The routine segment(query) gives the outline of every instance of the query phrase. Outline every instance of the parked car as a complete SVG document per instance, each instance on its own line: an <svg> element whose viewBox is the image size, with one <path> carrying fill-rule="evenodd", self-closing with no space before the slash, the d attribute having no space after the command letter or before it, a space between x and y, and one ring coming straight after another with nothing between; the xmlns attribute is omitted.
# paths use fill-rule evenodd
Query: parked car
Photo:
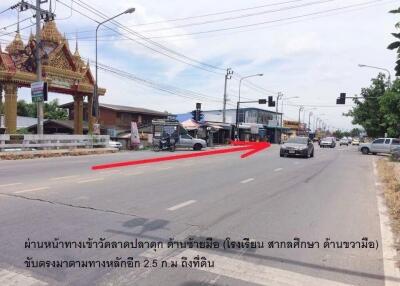
<svg viewBox="0 0 400 286"><path fill-rule="evenodd" d="M342 138L339 143L340 146L344 145L348 146L349 143L348 142L347 138Z"/></svg>
<svg viewBox="0 0 400 286"><path fill-rule="evenodd" d="M179 148L190 148L196 151L198 151L202 149L207 147L207 145L206 141L202 139L194 138L188 134L181 134L177 143L176 142L176 147Z"/></svg>
<svg viewBox="0 0 400 286"><path fill-rule="evenodd" d="M325 148L329 147L330 148L334 148L336 145L336 143L333 137L326 137L321 140L320 145L321 148Z"/></svg>
<svg viewBox="0 0 400 286"><path fill-rule="evenodd" d="M354 145L359 146L360 144L360 140L358 138L354 138L351 143L351 145Z"/></svg>
<svg viewBox="0 0 400 286"><path fill-rule="evenodd" d="M358 150L365 154L365 155L371 153L375 155L375 154L380 153L390 154L395 148L400 146L400 139L394 138L379 138L377 139L376 139L370 143L363 143L359 145Z"/></svg>
<svg viewBox="0 0 400 286"><path fill-rule="evenodd" d="M307 137L293 137L295 138L290 138L288 141L281 145L280 152L280 157L293 156L298 156L307 158L314 157L314 145L312 141Z"/></svg>
<svg viewBox="0 0 400 286"><path fill-rule="evenodd" d="M119 142L110 140L108 146L112 148L116 148L120 150L122 148L122 144Z"/></svg>
<svg viewBox="0 0 400 286"><path fill-rule="evenodd" d="M347 137L349 145L350 143L351 145L353 138L351 137Z"/></svg>

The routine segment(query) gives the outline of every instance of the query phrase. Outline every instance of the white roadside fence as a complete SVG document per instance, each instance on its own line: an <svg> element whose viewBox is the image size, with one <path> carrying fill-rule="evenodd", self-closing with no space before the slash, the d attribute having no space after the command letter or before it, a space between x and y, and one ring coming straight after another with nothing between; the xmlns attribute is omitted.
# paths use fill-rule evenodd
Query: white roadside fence
<svg viewBox="0 0 400 286"><path fill-rule="evenodd" d="M6 135L0 135L0 151L25 150L41 150L62 149L85 148L104 148L109 147L110 135L10 135L4 134Z"/></svg>

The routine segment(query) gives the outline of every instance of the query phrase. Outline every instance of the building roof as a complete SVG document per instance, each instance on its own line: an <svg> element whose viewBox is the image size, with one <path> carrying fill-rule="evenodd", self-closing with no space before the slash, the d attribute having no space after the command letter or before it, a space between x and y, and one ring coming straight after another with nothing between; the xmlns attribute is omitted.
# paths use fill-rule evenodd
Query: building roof
<svg viewBox="0 0 400 286"><path fill-rule="evenodd" d="M37 123L37 118L20 116L17 116L17 129L23 128L27 128ZM5 120L4 115L1 115L1 124L0 128L5 128Z"/></svg>
<svg viewBox="0 0 400 286"><path fill-rule="evenodd" d="M99 107L110 109L115 111L124 112L135 113L152 115L167 116L170 114L167 112L163 112L142 108L127 106L109 104L103 103L99 103ZM68 108L73 107L74 102L72 102L61 105L59 105L59 107L64 108ZM84 103L85 107L88 103Z"/></svg>
<svg viewBox="0 0 400 286"><path fill-rule="evenodd" d="M45 125L49 123L54 123L59 126L67 128L71 130L74 130L74 121L72 120L61 120L49 119L45 119L43 122L44 126ZM35 123L27 127L30 129L35 128L36 128L37 124L37 122L35 122ZM86 130L88 129L88 125L87 122L83 122L83 129Z"/></svg>

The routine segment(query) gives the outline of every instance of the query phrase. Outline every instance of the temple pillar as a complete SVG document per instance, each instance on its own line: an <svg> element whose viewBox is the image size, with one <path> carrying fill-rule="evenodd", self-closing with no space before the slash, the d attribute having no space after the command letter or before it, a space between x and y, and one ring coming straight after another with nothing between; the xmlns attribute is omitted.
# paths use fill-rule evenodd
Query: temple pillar
<svg viewBox="0 0 400 286"><path fill-rule="evenodd" d="M91 96L88 96L88 103L87 107L88 119L88 130L89 134L92 134L93 132L93 124L95 123L94 118L92 114L93 104L93 95L89 95Z"/></svg>
<svg viewBox="0 0 400 286"><path fill-rule="evenodd" d="M74 134L83 134L83 97L81 96L76 95L75 97L74 95Z"/></svg>
<svg viewBox="0 0 400 286"><path fill-rule="evenodd" d="M6 134L13 134L16 132L17 128L17 85L8 83L4 85L5 96L4 109L4 114L5 120Z"/></svg>

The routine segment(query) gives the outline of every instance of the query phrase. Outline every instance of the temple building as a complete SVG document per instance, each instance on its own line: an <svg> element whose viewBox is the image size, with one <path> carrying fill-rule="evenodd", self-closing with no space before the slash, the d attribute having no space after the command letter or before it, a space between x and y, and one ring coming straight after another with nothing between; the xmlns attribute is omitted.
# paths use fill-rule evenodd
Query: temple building
<svg viewBox="0 0 400 286"><path fill-rule="evenodd" d="M71 52L67 39L58 31L55 21L45 22L41 30L41 40L40 55L42 66L42 80L48 83L48 91L58 93L69 94L73 97L74 115L74 134L83 134L83 104L85 100L89 106L87 113L89 125L89 131L93 131L93 124L96 120L91 113L91 107L95 81L90 69L89 62L84 62L79 54L77 42L74 53ZM0 106L3 102L2 95L4 89L4 124L6 129L6 133L11 134L15 133L17 126L17 105L18 89L21 87L30 87L31 83L37 81L36 70L36 62L34 53L36 45L35 37L31 34L27 43L23 43L20 33L17 32L13 41L6 47L4 52L0 46ZM98 94L101 96L105 95L106 89L98 87Z"/></svg>

